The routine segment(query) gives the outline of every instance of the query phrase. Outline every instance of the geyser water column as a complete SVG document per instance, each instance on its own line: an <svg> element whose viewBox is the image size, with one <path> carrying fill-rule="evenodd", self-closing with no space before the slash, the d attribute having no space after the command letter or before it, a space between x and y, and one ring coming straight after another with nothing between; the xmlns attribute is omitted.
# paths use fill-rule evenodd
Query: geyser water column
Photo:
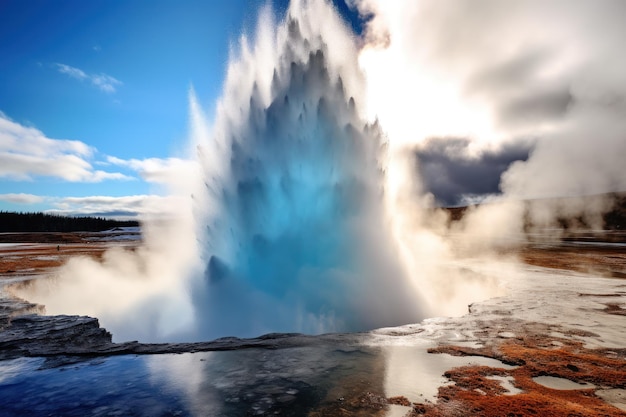
<svg viewBox="0 0 626 417"><path fill-rule="evenodd" d="M203 337L253 336L268 332L295 331L313 333L332 331L356 331L417 321L421 318L419 295L410 288L389 232L384 205L384 174L380 163L386 149L379 126L364 122L358 103L364 84L357 66L357 53L350 33L327 1L292 1L284 21L275 26L267 9L262 14L253 48L243 37L238 56L231 59L222 99L218 104L212 131L199 145L199 159L203 167L205 186L195 197L199 231L206 268L204 275L195 279L193 294L199 334Z"/></svg>

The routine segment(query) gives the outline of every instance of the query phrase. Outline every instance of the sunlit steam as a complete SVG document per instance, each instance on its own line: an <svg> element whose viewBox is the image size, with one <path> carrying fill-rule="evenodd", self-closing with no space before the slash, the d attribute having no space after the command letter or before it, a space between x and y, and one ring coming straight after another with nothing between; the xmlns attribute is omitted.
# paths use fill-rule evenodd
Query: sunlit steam
<svg viewBox="0 0 626 417"><path fill-rule="evenodd" d="M555 225L559 217L586 216L597 228L600 215L612 206L610 199L589 204L589 199L569 199L567 208L540 201L522 204L520 200L581 196L626 191L626 178L620 156L626 153L626 125L623 118L626 77L626 59L619 52L626 30L622 23L626 12L626 4L618 0L602 0L597 3L582 1L528 1L511 4L495 0L481 0L474 2L352 0L352 4L368 19L360 61L368 80L368 113L377 115L393 146L403 148L405 152L419 152L431 137L463 138L468 143L464 149L448 147L448 161L455 162L454 154L467 153L470 158L508 146L532 141L534 145L528 157L512 164L502 176L499 189L492 191L507 200L499 211L495 208L496 202L475 211L468 228L486 239L475 239L478 244L489 244L489 236L519 234L525 226L520 214L526 212L537 226ZM437 175L445 178L447 166L440 166Z"/></svg>

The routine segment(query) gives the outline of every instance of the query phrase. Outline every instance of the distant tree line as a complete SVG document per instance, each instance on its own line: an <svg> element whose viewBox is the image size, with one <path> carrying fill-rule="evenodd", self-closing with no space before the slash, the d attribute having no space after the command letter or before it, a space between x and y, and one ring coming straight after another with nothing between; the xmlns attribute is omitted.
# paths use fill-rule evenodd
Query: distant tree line
<svg viewBox="0 0 626 417"><path fill-rule="evenodd" d="M97 217L72 217L59 215L47 214L41 212L29 213L21 213L0 211L0 232L67 232L86 231L91 232L107 230L117 227L136 227L140 224L136 221L121 221Z"/></svg>

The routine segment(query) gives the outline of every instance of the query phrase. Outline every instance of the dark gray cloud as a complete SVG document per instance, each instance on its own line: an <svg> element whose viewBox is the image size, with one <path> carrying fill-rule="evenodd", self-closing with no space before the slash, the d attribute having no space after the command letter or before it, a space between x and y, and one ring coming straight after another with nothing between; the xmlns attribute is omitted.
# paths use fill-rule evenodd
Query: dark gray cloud
<svg viewBox="0 0 626 417"><path fill-rule="evenodd" d="M574 99L568 88L556 88L551 90L544 90L530 91L519 96L510 98L508 101L500 104L497 114L497 121L500 125L513 126L548 121L563 118Z"/></svg>
<svg viewBox="0 0 626 417"><path fill-rule="evenodd" d="M551 52L546 49L534 49L527 51L523 51L513 57L501 62L492 63L476 71L465 83L465 94L487 100L492 103L493 112L496 124L504 128L515 127L544 122L550 122L564 117L567 111L574 101L570 84L565 80L546 80L542 73L551 62Z"/></svg>
<svg viewBox="0 0 626 417"><path fill-rule="evenodd" d="M517 55L502 62L488 62L487 66L476 71L467 81L465 87L467 93L474 94L493 94L498 92L507 91L518 88L522 85L526 85L531 80L540 72L542 65L550 59L550 54L548 50L542 49L536 49L528 51L524 51Z"/></svg>
<svg viewBox="0 0 626 417"><path fill-rule="evenodd" d="M500 193L500 177L514 161L527 161L532 147L532 141L521 141L508 143L496 149L487 149L473 155L470 151L471 140L466 138L458 138L442 137L430 139L416 151L416 155L421 178L427 190L434 195L438 203L444 206L452 206L462 204L464 196L485 196Z"/></svg>

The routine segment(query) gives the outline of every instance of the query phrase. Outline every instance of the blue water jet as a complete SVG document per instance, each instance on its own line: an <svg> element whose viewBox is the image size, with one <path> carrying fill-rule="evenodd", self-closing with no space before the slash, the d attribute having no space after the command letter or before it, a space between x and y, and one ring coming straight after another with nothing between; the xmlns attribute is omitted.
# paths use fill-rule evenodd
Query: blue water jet
<svg viewBox="0 0 626 417"><path fill-rule="evenodd" d="M226 91L225 95L249 91L249 97L239 102L239 108L218 115L217 125L226 126L201 146L201 161L205 171L205 194L200 201L211 206L212 211L198 207L206 268L203 278L197 280L193 293L200 334L209 337L233 335L254 336L262 333L293 331L312 333L335 331L356 331L411 322L421 319L418 299L408 284L387 227L383 201L384 174L379 161L385 150L383 136L377 124L368 124L360 117L354 98L348 94L342 76L355 76L331 61L333 55L322 33L309 34L311 24L289 14L284 23L286 38L278 43L268 99L258 75L251 80L241 77L241 91ZM216 154L222 168L217 173L214 164Z"/></svg>

